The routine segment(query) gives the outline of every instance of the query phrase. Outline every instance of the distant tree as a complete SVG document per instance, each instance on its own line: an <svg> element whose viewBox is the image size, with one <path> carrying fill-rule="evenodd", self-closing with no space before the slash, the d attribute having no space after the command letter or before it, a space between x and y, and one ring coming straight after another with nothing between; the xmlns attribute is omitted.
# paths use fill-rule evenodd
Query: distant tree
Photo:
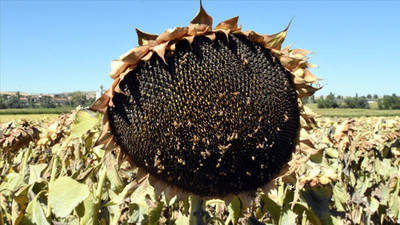
<svg viewBox="0 0 400 225"><path fill-rule="evenodd" d="M336 100L335 95L332 93L330 93L324 100L323 96L319 99L317 101L317 107L320 108L338 108L339 106L339 105Z"/></svg>
<svg viewBox="0 0 400 225"><path fill-rule="evenodd" d="M400 109L400 97L399 97L394 94L392 96L386 95L381 99L378 102L378 108L381 109Z"/></svg>
<svg viewBox="0 0 400 225"><path fill-rule="evenodd" d="M303 103L304 104L308 104L309 102L309 96L307 96L302 99Z"/></svg>
<svg viewBox="0 0 400 225"><path fill-rule="evenodd" d="M367 97L367 99L372 99L372 95L370 94L368 94Z"/></svg>
<svg viewBox="0 0 400 225"><path fill-rule="evenodd" d="M369 108L369 104L366 98L364 97L358 97L357 93L356 96L357 97L348 97L344 99L345 106L343 107L350 108L362 108L367 109Z"/></svg>
<svg viewBox="0 0 400 225"><path fill-rule="evenodd" d="M311 97L311 102L309 103L316 103L315 96L313 94Z"/></svg>
<svg viewBox="0 0 400 225"><path fill-rule="evenodd" d="M19 100L17 96L10 96L11 97L7 100L6 104L8 109L9 108L21 108L21 105Z"/></svg>
<svg viewBox="0 0 400 225"><path fill-rule="evenodd" d="M77 106L82 105L80 106L85 106L87 102L86 95L83 93L79 91L77 91L72 93L71 100L72 106L76 107Z"/></svg>
<svg viewBox="0 0 400 225"><path fill-rule="evenodd" d="M2 98L0 98L0 109L6 109L7 108L6 101Z"/></svg>
<svg viewBox="0 0 400 225"><path fill-rule="evenodd" d="M374 99L378 99L378 95L376 94L374 94L373 97Z"/></svg>

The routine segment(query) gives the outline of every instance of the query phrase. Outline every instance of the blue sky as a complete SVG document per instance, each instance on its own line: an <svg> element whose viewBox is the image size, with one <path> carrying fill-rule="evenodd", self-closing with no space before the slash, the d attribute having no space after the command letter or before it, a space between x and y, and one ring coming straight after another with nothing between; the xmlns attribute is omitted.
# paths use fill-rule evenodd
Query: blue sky
<svg viewBox="0 0 400 225"><path fill-rule="evenodd" d="M55 93L79 90L83 91L96 90L101 84L108 88L112 82L108 75L110 71L110 62L138 44L134 27L147 32L158 34L169 28L177 26L187 26L199 9L199 1L9 1L1 0L0 37L0 91L18 91L36 93ZM400 64L400 1L219 1L203 0L203 6L214 19L214 25L224 20L238 15L244 30L254 30L262 34L272 34L283 30L293 16L293 22L284 45L294 44L294 48L302 48L313 51L310 61L320 66L311 71L324 80L320 82L324 87L317 95L333 93L348 96L374 94L400 94L400 73L398 68Z"/></svg>

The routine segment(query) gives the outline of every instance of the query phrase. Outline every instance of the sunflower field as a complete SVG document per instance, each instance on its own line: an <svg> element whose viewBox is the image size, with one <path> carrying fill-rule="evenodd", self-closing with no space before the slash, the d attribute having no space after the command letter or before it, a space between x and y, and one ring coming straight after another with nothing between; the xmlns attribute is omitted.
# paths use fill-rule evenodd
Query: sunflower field
<svg viewBox="0 0 400 225"><path fill-rule="evenodd" d="M310 141L314 148L302 147L302 153L296 155L297 169L288 176L276 178L268 190L259 190L245 202L235 195L230 200L204 199L192 196L181 200L172 189L167 188L161 193L157 193L147 180L138 183L135 179L139 175L137 169L129 169L126 164L119 165L117 157L93 145L100 134L101 116L92 112L78 109L69 114L61 115L50 122L38 119L32 120L23 120L1 124L0 131L0 224L178 224L400 224L400 117L317 118L318 127L309 131ZM193 210L195 204L200 206L197 211Z"/></svg>

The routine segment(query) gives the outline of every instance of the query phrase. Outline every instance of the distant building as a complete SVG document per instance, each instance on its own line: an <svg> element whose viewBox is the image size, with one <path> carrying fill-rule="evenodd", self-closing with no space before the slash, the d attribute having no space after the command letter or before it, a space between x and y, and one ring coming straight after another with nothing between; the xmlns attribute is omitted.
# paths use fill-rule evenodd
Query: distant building
<svg viewBox="0 0 400 225"><path fill-rule="evenodd" d="M104 93L103 85L101 85L96 93L96 99L99 99Z"/></svg>

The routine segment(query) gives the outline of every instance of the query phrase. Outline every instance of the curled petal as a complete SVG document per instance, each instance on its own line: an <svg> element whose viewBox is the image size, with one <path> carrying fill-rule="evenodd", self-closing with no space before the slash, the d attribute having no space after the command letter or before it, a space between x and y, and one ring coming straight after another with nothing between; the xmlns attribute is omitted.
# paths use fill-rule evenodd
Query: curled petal
<svg viewBox="0 0 400 225"><path fill-rule="evenodd" d="M216 32L224 33L226 36L228 40L229 38L229 33L231 33L231 31L230 30L226 30L220 29L221 30L216 30Z"/></svg>
<svg viewBox="0 0 400 225"><path fill-rule="evenodd" d="M190 43L188 44L192 44L194 40L195 36L187 36L183 38L185 39Z"/></svg>
<svg viewBox="0 0 400 225"><path fill-rule="evenodd" d="M291 20L287 27L282 31L278 33L271 35L264 35L264 41L263 39L264 47L272 49L280 50L283 42L285 39L287 34L287 30L288 30L290 26L292 21Z"/></svg>
<svg viewBox="0 0 400 225"><path fill-rule="evenodd" d="M307 62L307 67L310 68L314 68L318 67L318 65Z"/></svg>
<svg viewBox="0 0 400 225"><path fill-rule="evenodd" d="M304 80L308 83L313 83L318 81L321 80L317 77L307 69L304 69Z"/></svg>
<svg viewBox="0 0 400 225"><path fill-rule="evenodd" d="M166 64L165 57L165 52L167 47L169 43L170 42L165 42L165 43L158 45L154 47L153 48L152 50L158 54L161 59L162 59L165 64Z"/></svg>
<svg viewBox="0 0 400 225"><path fill-rule="evenodd" d="M150 59L153 54L153 52L151 51L149 52L140 60L145 61L151 60Z"/></svg>
<svg viewBox="0 0 400 225"><path fill-rule="evenodd" d="M177 196L176 201L182 201L187 198L189 194L181 189L178 189L176 196Z"/></svg>
<svg viewBox="0 0 400 225"><path fill-rule="evenodd" d="M306 84L296 84L296 90L298 94L299 98L302 98L313 95L313 94L321 88L316 88L310 85Z"/></svg>
<svg viewBox="0 0 400 225"><path fill-rule="evenodd" d="M258 43L262 43L264 39L265 38L261 35L253 31L246 31L242 33L247 36L247 38L254 42Z"/></svg>
<svg viewBox="0 0 400 225"><path fill-rule="evenodd" d="M305 84L305 82L303 78L301 77L295 76L294 79L294 84L299 85Z"/></svg>
<svg viewBox="0 0 400 225"><path fill-rule="evenodd" d="M190 25L205 25L211 27L212 25L213 20L211 16L209 16L202 6L202 2L200 0L200 7L199 11L195 17L191 22Z"/></svg>
<svg viewBox="0 0 400 225"><path fill-rule="evenodd" d="M164 32L157 37L156 42L159 44L166 41L169 41L178 39L184 36L188 33L188 27L175 27L173 30L169 29Z"/></svg>
<svg viewBox="0 0 400 225"><path fill-rule="evenodd" d="M199 11L188 27L189 28L188 33L190 35L202 35L206 33L207 32L212 30L212 24L213 20L212 17L208 15L202 6L201 0L200 2L200 9Z"/></svg>
<svg viewBox="0 0 400 225"><path fill-rule="evenodd" d="M289 53L291 50L290 49L293 45L294 43L291 44L282 49L281 52L286 55L289 55Z"/></svg>
<svg viewBox="0 0 400 225"><path fill-rule="evenodd" d="M306 57L309 54L313 52L303 49L292 49L294 50L290 50L289 55L290 56L296 58L300 58L298 59Z"/></svg>
<svg viewBox="0 0 400 225"><path fill-rule="evenodd" d="M148 179L150 184L154 187L155 183L156 185L157 179L157 178L151 175L150 174ZM158 197L157 195L156 197Z"/></svg>
<svg viewBox="0 0 400 225"><path fill-rule="evenodd" d="M157 181L154 185L155 196L158 196L156 197L160 196L163 191L165 191L166 187L167 189L167 184L164 182L160 180L157 180Z"/></svg>
<svg viewBox="0 0 400 225"><path fill-rule="evenodd" d="M204 35L212 41L215 40L216 36L215 33L211 33L206 35Z"/></svg>
<svg viewBox="0 0 400 225"><path fill-rule="evenodd" d="M215 27L215 30L222 29L222 30L226 30L235 31L239 29L237 24L238 22L238 16L231 18L220 23Z"/></svg>
<svg viewBox="0 0 400 225"><path fill-rule="evenodd" d="M150 46L146 45L142 46L139 46L135 48L132 49L126 53L120 56L120 61L121 59L124 63L131 64L137 64L143 56L145 56L148 52L150 48Z"/></svg>
<svg viewBox="0 0 400 225"><path fill-rule="evenodd" d="M139 183L141 183L144 179L146 177L147 173L143 168L139 167L136 177L136 181Z"/></svg>
<svg viewBox="0 0 400 225"><path fill-rule="evenodd" d="M178 192L178 188L174 186L168 185L165 190L164 192L167 204L172 204L171 200L176 196Z"/></svg>
<svg viewBox="0 0 400 225"><path fill-rule="evenodd" d="M108 95L104 94L100 97L100 98L96 100L96 102L88 109L99 112L103 114L104 114L107 108L110 97Z"/></svg>
<svg viewBox="0 0 400 225"><path fill-rule="evenodd" d="M119 75L129 67L129 64L126 63L120 60L113 60L111 63L111 72L109 74L112 79L116 79Z"/></svg>
<svg viewBox="0 0 400 225"><path fill-rule="evenodd" d="M152 34L147 33L140 30L136 28L136 30L138 37L138 42L140 46L143 45L149 44L151 41L155 41L157 39L158 35Z"/></svg>
<svg viewBox="0 0 400 225"><path fill-rule="evenodd" d="M309 107L305 106L303 106L303 110L306 115L310 118L312 119L319 116L319 115L313 112Z"/></svg>
<svg viewBox="0 0 400 225"><path fill-rule="evenodd" d="M113 136L109 131L107 128L103 128L101 133L97 140L96 139L95 146L97 146L104 145L108 143L113 137ZM105 126L109 127L109 124L105 125Z"/></svg>
<svg viewBox="0 0 400 225"><path fill-rule="evenodd" d="M300 60L295 58L289 57L284 55L279 58L283 66L287 69L292 70L298 67L298 66L300 62Z"/></svg>
<svg viewBox="0 0 400 225"><path fill-rule="evenodd" d="M251 204L252 197L251 197L249 193L245 192L241 192L243 193L240 193L237 195L241 201L243 205L244 208L248 208Z"/></svg>
<svg viewBox="0 0 400 225"><path fill-rule="evenodd" d="M103 145L102 149L103 149L107 152L113 151L114 150L119 149L119 147L116 143L113 138L112 138L108 140L108 142Z"/></svg>
<svg viewBox="0 0 400 225"><path fill-rule="evenodd" d="M108 104L109 107L113 107L114 105L112 99L114 95L116 86L118 85L120 81L119 77L116 77L111 87L105 94L107 94L110 98ZM107 115L106 113L105 115Z"/></svg>

